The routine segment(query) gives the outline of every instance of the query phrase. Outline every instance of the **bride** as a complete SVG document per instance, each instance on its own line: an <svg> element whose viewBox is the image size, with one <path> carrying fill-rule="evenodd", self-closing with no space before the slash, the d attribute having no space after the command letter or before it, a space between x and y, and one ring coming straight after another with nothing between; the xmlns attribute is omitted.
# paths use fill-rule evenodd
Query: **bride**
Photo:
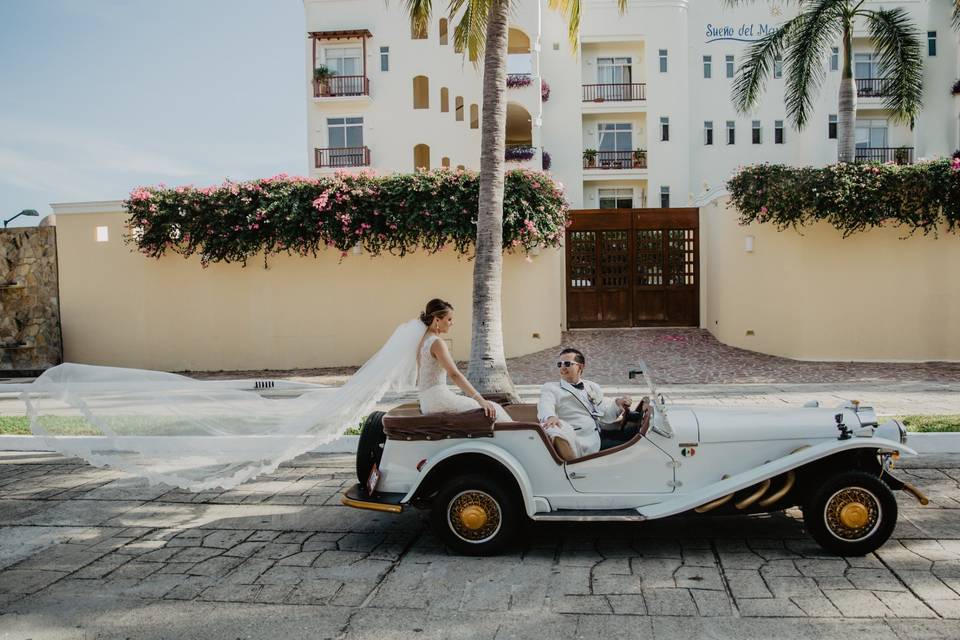
<svg viewBox="0 0 960 640"><path fill-rule="evenodd" d="M279 400L266 398L251 390L236 389L221 381L204 381L164 372L65 363L47 370L22 392L33 433L43 444L42 448L81 458L96 466L116 468L156 483L162 483L193 491L229 489L263 473L273 472L280 464L334 440L374 410L378 402L389 392L406 393L416 388L423 413L470 411L482 407L488 416L499 421L511 420L501 406L484 400L457 369L441 336L453 323L452 306L441 300L432 300L420 317L399 325L387 341L342 387L312 389L293 399ZM446 387L447 374L468 396L456 395Z"/></svg>
<svg viewBox="0 0 960 640"><path fill-rule="evenodd" d="M425 310L420 315L420 320L427 328L417 349L418 377L417 387L421 412L425 414L449 412L463 412L483 408L488 418L496 418L496 422L507 422L513 420L500 405L484 399L474 388L456 366L445 343L439 336L448 332L454 321L452 304L440 299L433 299L427 303ZM447 374L467 397L456 395L447 388Z"/></svg>

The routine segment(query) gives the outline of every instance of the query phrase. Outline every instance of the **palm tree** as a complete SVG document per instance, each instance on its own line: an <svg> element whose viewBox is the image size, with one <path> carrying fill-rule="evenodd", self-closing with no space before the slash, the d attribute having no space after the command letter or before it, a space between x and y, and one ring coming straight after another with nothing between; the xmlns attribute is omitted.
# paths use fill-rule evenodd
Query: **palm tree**
<svg viewBox="0 0 960 640"><path fill-rule="evenodd" d="M838 111L838 161L851 163L855 156L854 126L856 110L856 93L851 64L854 21L859 18L866 22L877 50L880 73L887 77L885 107L893 111L895 120L908 122L912 128L914 118L921 108L922 90L922 59L919 35L904 9L864 9L865 0L790 0L799 6L798 15L748 47L745 60L733 84L733 100L738 112L746 113L756 106L775 59L782 59L787 75L785 100L788 115L798 130L808 124L816 94L825 76L823 62L831 45L839 39L843 58ZM724 0L728 6L734 7L756 0Z"/></svg>
<svg viewBox="0 0 960 640"><path fill-rule="evenodd" d="M507 370L502 333L501 302L503 241L502 243L506 112L506 74L509 13L514 0L448 0L448 12L451 22L455 22L454 41L457 50L462 50L472 60L479 61L483 57L480 184L476 247L473 277L473 326L470 361L467 376L480 393L505 393L515 400L517 395ZM580 0L548 0L549 7L562 13L567 20L571 46L575 49L579 32ZM402 0L416 29L425 29L432 13L432 0ZM621 11L625 11L627 0L617 0Z"/></svg>

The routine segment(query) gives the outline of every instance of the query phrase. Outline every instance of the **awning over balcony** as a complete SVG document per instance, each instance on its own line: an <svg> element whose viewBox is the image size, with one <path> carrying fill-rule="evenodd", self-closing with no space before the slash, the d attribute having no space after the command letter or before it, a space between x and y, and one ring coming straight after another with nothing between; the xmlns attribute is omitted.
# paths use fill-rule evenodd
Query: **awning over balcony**
<svg viewBox="0 0 960 640"><path fill-rule="evenodd" d="M320 31L316 32L308 32L308 36L316 40L335 40L344 39L367 38L373 37L371 33L368 29L357 29L353 30Z"/></svg>

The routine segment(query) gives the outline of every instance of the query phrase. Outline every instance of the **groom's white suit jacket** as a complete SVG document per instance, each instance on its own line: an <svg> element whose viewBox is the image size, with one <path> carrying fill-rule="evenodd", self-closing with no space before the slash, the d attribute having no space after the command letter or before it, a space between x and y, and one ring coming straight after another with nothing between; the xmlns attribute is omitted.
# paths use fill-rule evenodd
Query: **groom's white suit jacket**
<svg viewBox="0 0 960 640"><path fill-rule="evenodd" d="M538 419L542 422L551 416L555 416L574 430L582 451L594 452L600 450L600 435L597 430L598 425L602 428L606 425L614 423L621 411L614 400L604 398L601 387L594 382L582 380L585 389L579 390L566 381L561 380L542 384L538 405ZM595 419L593 412L597 414Z"/></svg>

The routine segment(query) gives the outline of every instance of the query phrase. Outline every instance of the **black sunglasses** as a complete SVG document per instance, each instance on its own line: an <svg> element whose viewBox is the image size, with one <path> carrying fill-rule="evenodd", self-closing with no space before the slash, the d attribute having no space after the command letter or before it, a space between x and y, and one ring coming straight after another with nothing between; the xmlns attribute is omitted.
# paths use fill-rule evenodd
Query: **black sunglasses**
<svg viewBox="0 0 960 640"><path fill-rule="evenodd" d="M577 362L564 360L566 361L559 361L557 362L557 366L558 368L567 367L567 368L571 367L576 364L580 364Z"/></svg>

